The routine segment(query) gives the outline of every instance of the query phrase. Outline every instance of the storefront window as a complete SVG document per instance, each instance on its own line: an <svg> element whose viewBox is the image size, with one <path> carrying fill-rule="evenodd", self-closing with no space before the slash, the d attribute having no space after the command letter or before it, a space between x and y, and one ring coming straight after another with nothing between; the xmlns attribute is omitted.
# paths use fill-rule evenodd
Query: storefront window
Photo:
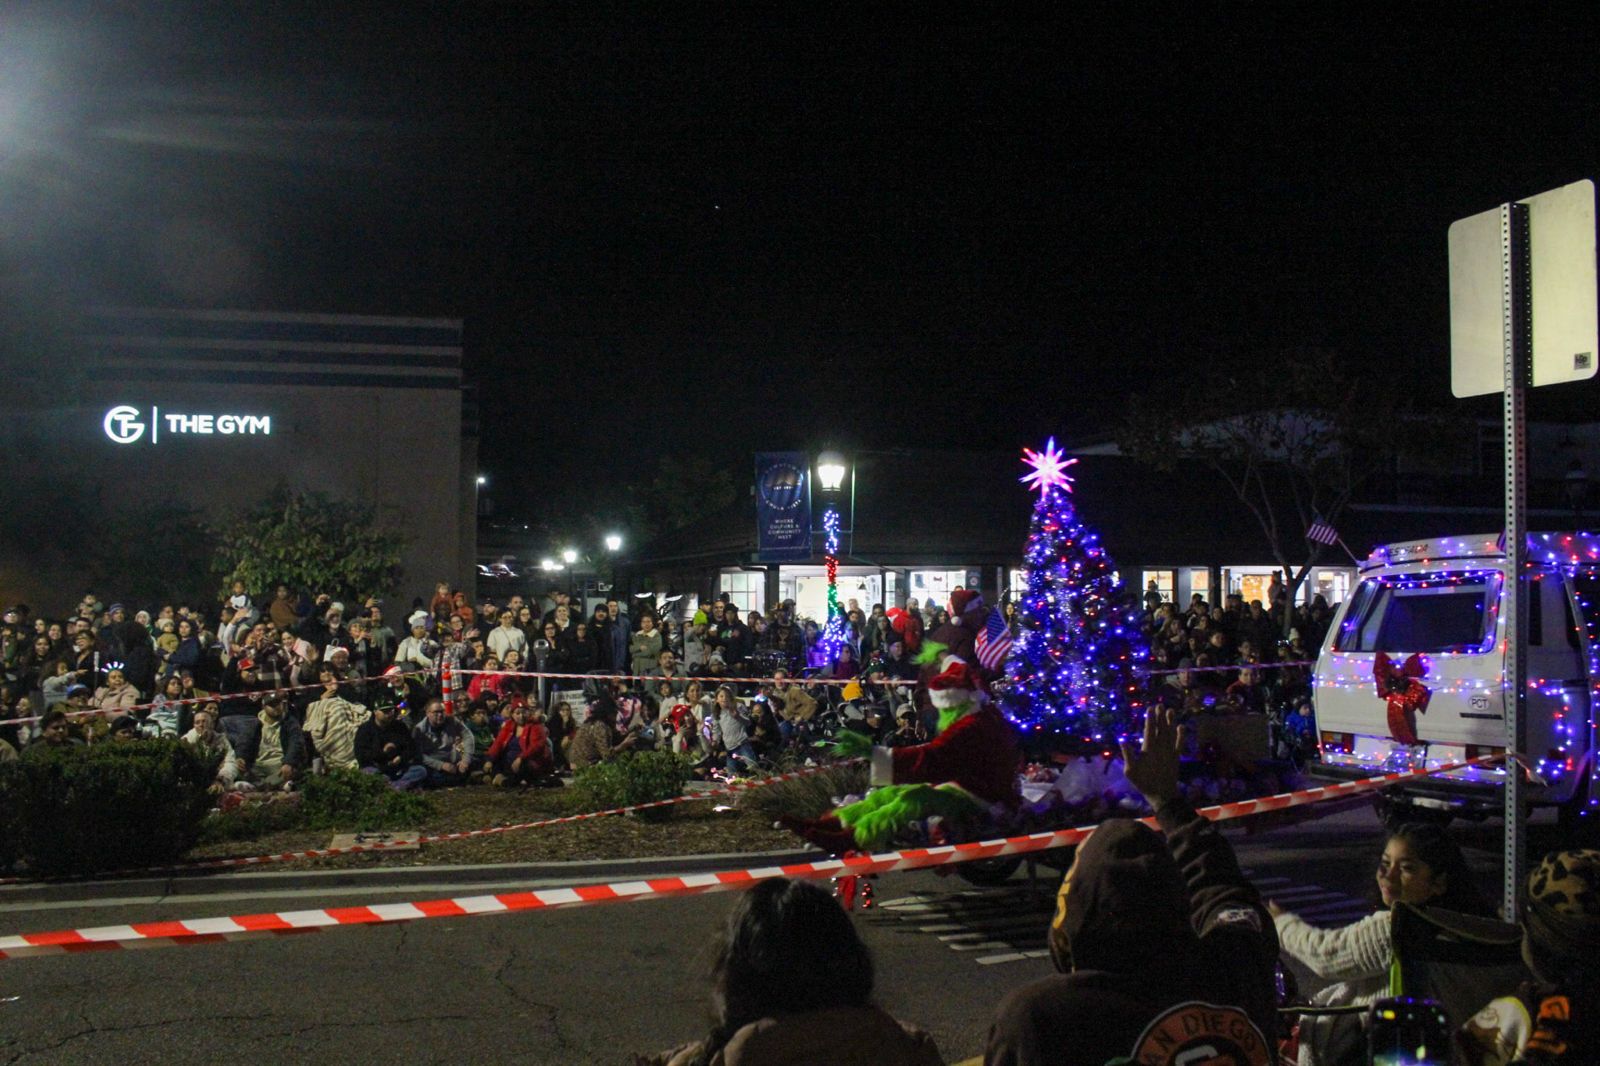
<svg viewBox="0 0 1600 1066"><path fill-rule="evenodd" d="M1013 601L1018 601L1026 590L1026 572L1021 569L1013 569L1009 571L1007 597Z"/></svg>
<svg viewBox="0 0 1600 1066"><path fill-rule="evenodd" d="M915 570L910 572L910 590L908 595L916 598L920 604L926 605L927 600L932 599L937 607L947 607L950 592L964 586L968 573L964 570Z"/></svg>
<svg viewBox="0 0 1600 1066"><path fill-rule="evenodd" d="M1176 595L1176 570L1143 570L1141 576L1141 583L1140 592L1141 600L1151 587L1152 581L1163 602L1174 602Z"/></svg>
<svg viewBox="0 0 1600 1066"><path fill-rule="evenodd" d="M743 615L747 617L751 610L765 611L766 607L764 600L765 584L765 573L757 571L724 570L721 579L721 588L729 600L737 605Z"/></svg>
<svg viewBox="0 0 1600 1066"><path fill-rule="evenodd" d="M1210 603L1210 570L1206 568L1189 568L1189 586L1191 595L1198 594L1204 600ZM1182 605L1187 609L1187 604Z"/></svg>

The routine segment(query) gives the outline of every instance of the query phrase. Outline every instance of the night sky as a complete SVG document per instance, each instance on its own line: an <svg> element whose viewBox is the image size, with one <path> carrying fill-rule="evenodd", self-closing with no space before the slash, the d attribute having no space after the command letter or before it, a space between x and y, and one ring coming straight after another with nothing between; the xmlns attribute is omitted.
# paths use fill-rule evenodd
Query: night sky
<svg viewBox="0 0 1600 1066"><path fill-rule="evenodd" d="M1013 445L1051 432L1071 440L1115 429L1125 395L1142 382L1214 373L1300 345L1335 346L1382 387L1448 403L1447 227L1453 219L1600 172L1599 5L1485 6L1329 7L1319 15L1253 5L1226 19L1171 6L1130 15L1065 5L1058 20L1022 23L935 5L829 15L795 4L789 17L746 14L744 5L298 5L11 4L0 7L0 258L8 299L43 307L85 302L454 316L467 320L468 375L482 386L484 465L506 506L537 511L575 476L628 480L658 451L700 451L746 469L752 449L817 443Z"/></svg>

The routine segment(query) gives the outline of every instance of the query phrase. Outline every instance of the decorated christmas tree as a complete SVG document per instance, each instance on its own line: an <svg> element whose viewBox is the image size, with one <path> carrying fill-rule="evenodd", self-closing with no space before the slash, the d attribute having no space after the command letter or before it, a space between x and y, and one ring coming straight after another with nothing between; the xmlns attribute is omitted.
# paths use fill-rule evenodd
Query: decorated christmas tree
<svg viewBox="0 0 1600 1066"><path fill-rule="evenodd" d="M1094 532L1078 519L1070 497L1073 480L1067 471L1078 460L1065 458L1052 437L1042 452L1024 449L1025 463L1032 469L1021 480L1038 491L1025 558L1025 586L1018 603L1020 630L1007 659L1000 705L1021 728L1074 738L1087 747L1106 747L1141 728L1146 703L1138 671L1149 657L1138 605L1115 577L1113 563Z"/></svg>

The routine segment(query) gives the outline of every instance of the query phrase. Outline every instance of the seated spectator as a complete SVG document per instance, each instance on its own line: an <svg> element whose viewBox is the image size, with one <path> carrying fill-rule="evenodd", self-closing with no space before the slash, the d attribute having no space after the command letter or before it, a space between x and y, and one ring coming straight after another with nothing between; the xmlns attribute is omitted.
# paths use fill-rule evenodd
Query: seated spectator
<svg viewBox="0 0 1600 1066"><path fill-rule="evenodd" d="M192 725L193 705L182 703L184 692L182 679L177 675L167 675L141 722L141 731L148 736L178 737L187 732Z"/></svg>
<svg viewBox="0 0 1600 1066"><path fill-rule="evenodd" d="M1523 957L1535 979L1520 986L1514 995L1492 1001L1457 1034L1458 1060L1476 1066L1498 1066L1512 1062L1534 1066L1571 1066L1600 1062L1600 913L1600 850L1564 850L1548 854L1528 876L1526 909L1521 920Z"/></svg>
<svg viewBox="0 0 1600 1066"><path fill-rule="evenodd" d="M63 750L75 745L81 745L82 741L73 735L70 723L65 712L58 710L53 710L46 713L39 724L39 732L35 739L23 749L22 755L27 756Z"/></svg>
<svg viewBox="0 0 1600 1066"><path fill-rule="evenodd" d="M480 699L474 701L469 705L465 725L473 736L473 749L471 757L471 773L474 779L485 772L488 765L488 752L495 740L498 731L488 702Z"/></svg>
<svg viewBox="0 0 1600 1066"><path fill-rule="evenodd" d="M423 720L411 730L417 757L426 771L425 786L440 787L465 783L470 773L475 740L473 734L456 719L446 715L443 700L435 698L425 703Z"/></svg>
<svg viewBox="0 0 1600 1066"><path fill-rule="evenodd" d="M117 713L137 705L140 701L140 693L128 681L123 671L118 668L112 668L107 672L106 683L95 691L91 704L95 708L108 712Z"/></svg>
<svg viewBox="0 0 1600 1066"><path fill-rule="evenodd" d="M991 1066L1101 1066L1122 1056L1131 1062L1185 1062L1184 1050L1203 1055L1192 1033L1210 1045L1206 1061L1271 1062L1277 1031L1274 1003L1277 938L1256 892L1240 872L1232 848L1214 824L1198 816L1178 792L1179 730L1172 712L1158 709L1147 716L1142 753L1122 747L1128 780L1154 808L1165 837L1131 818L1102 823L1081 845L1063 881L1049 935L1050 954L1060 973L1020 988L1003 999L990 1032L985 1060ZM1157 1054L1152 1042L1165 1039L1178 1032L1180 1044Z"/></svg>
<svg viewBox="0 0 1600 1066"><path fill-rule="evenodd" d="M617 705L609 695L601 695L590 708L588 718L576 731L567 753L570 765L575 770L607 761L622 751L631 749L637 741L631 736L617 741L615 728L618 712Z"/></svg>
<svg viewBox="0 0 1600 1066"><path fill-rule="evenodd" d="M122 715L112 721L108 733L110 739L114 742L125 742L140 739L139 725L132 715ZM0 761L5 761L2 751L0 753Z"/></svg>
<svg viewBox="0 0 1600 1066"><path fill-rule="evenodd" d="M551 742L553 758L559 770L569 770L568 752L579 725L571 704L561 699L553 705L553 712L546 723Z"/></svg>
<svg viewBox="0 0 1600 1066"><path fill-rule="evenodd" d="M1274 919L1283 953L1301 963L1317 977L1334 982L1312 996L1313 1007L1368 1005L1387 995L1392 961L1391 909L1397 901L1416 907L1437 907L1461 913L1489 916L1493 910L1478 889L1460 849L1444 829L1427 823L1398 826L1387 838L1375 875L1383 908L1354 924L1334 929L1320 929L1271 901L1266 904ZM1324 1066L1344 1059L1367 1047L1359 1015L1308 1015L1301 1024L1299 1061L1304 1066Z"/></svg>
<svg viewBox="0 0 1600 1066"><path fill-rule="evenodd" d="M780 721L780 728L786 738L793 735L796 728L802 723L810 721L814 717L817 707L817 701L799 686L790 682L788 669L778 668L773 675L775 680L770 697Z"/></svg>
<svg viewBox="0 0 1600 1066"><path fill-rule="evenodd" d="M896 720L895 728L886 741L887 747L913 746L928 742L929 738L915 709L909 706L900 710Z"/></svg>
<svg viewBox="0 0 1600 1066"><path fill-rule="evenodd" d="M497 673L501 668L501 662L497 656L491 654L484 660L481 669L485 672L473 675L468 683L467 692L469 700L475 701L481 698L485 692L493 692L503 698L509 686L510 678L504 674Z"/></svg>
<svg viewBox="0 0 1600 1066"><path fill-rule="evenodd" d="M423 783L428 775L427 768L417 762L414 744L411 733L394 709L380 704L373 708L370 715L355 732L353 746L355 760L363 772L381 775L397 790L409 790Z"/></svg>
<svg viewBox="0 0 1600 1066"><path fill-rule="evenodd" d="M512 705L511 718L506 721L488 751L488 760L494 771L493 784L500 787L519 785L559 785L548 731L538 713L524 702L518 701Z"/></svg>
<svg viewBox="0 0 1600 1066"><path fill-rule="evenodd" d="M181 741L216 762L215 778L208 790L213 794L220 794L233 788L239 776L240 768L236 754L226 735L217 728L218 715L214 705L208 703L195 711L192 728L182 736Z"/></svg>
<svg viewBox="0 0 1600 1066"><path fill-rule="evenodd" d="M725 757L725 769L730 773L746 772L755 768L758 756L752 740L754 724L748 710L737 697L733 685L723 684L717 689L712 713L714 724L715 752Z"/></svg>
<svg viewBox="0 0 1600 1066"><path fill-rule="evenodd" d="M827 890L811 882L775 878L760 882L740 896L729 916L712 971L714 1027L704 1039L639 1061L654 1066L739 1066L826 1061L833 1066L937 1066L944 1061L928 1034L903 1024L871 1003L874 980L872 959L853 924Z"/></svg>
<svg viewBox="0 0 1600 1066"><path fill-rule="evenodd" d="M237 753L244 768L244 781L255 789L292 789L310 761L303 731L298 721L287 713L287 703L282 695L272 694L262 698L261 707L252 726L246 733Z"/></svg>
<svg viewBox="0 0 1600 1066"><path fill-rule="evenodd" d="M356 738L360 727L369 721L371 714L367 708L346 698L341 682L331 670L324 669L319 676L323 686L322 697L308 705L304 731L311 743L315 758L321 761L323 770L338 769L354 769L360 766L356 749Z"/></svg>

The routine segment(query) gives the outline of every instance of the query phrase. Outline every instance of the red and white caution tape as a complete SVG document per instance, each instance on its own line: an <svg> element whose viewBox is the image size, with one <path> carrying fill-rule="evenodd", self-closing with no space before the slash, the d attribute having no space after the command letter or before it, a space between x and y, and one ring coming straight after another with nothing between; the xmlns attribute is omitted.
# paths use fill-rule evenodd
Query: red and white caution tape
<svg viewBox="0 0 1600 1066"><path fill-rule="evenodd" d="M91 708L80 710L62 710L68 718L104 717L113 719L139 710L151 710L164 706L177 706L243 699L258 700L265 696L326 689L326 685L320 682L266 689L216 693L113 708ZM402 677L431 675L434 671L414 670L365 678L346 678L343 684L375 684L386 683ZM41 721L44 715L38 716L0 719L0 727ZM62 705L57 705L54 709L62 709Z"/></svg>
<svg viewBox="0 0 1600 1066"><path fill-rule="evenodd" d="M688 794L663 800L530 822L439 834L423 834L411 837L336 847L252 856L203 860L156 867L122 869L94 874L96 878L124 877L258 866L278 863L382 851L475 838L591 820L639 811L720 798L754 790L777 783L819 774L838 767L866 760L858 758L748 781L732 781L723 788ZM32 878L2 878L0 884L31 883Z"/></svg>
<svg viewBox="0 0 1600 1066"><path fill-rule="evenodd" d="M688 683L741 685L746 684L785 683L804 688L813 685L827 685L844 686L854 683L868 684L867 679L860 677L838 678L822 678L801 676L777 677L750 677L739 675L676 675L672 676L599 673L558 673L554 672L463 669L456 671L457 676L472 676L476 675L523 678L536 678L592 681L607 680L626 680L630 681ZM919 681L900 679L885 679L871 684L890 686L915 686Z"/></svg>
<svg viewBox="0 0 1600 1066"><path fill-rule="evenodd" d="M743 889L768 878L822 879L836 876L894 872L1046 850L1080 843L1096 828L1091 826L1036 833L1019 837L752 869L413 902L142 923L0 936L0 960L54 954L182 945L298 933L343 926L389 924L424 919L564 908L606 902L631 901ZM1424 776L1496 761L1504 756L1490 755L1462 762L1204 808L1199 813L1215 822L1310 804L1382 788Z"/></svg>

